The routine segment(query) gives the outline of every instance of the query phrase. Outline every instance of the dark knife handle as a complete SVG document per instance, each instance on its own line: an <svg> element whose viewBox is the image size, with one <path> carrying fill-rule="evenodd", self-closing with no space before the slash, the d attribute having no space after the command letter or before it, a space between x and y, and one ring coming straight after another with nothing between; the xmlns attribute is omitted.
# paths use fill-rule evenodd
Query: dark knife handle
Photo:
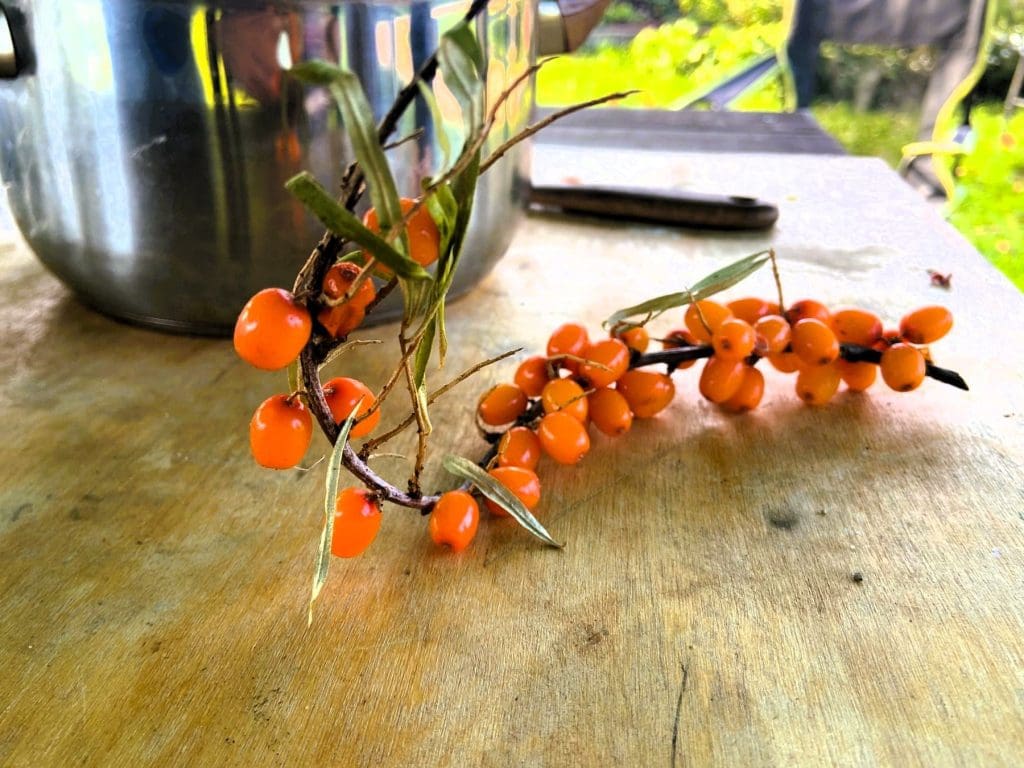
<svg viewBox="0 0 1024 768"><path fill-rule="evenodd" d="M759 230L771 228L778 217L778 209L773 204L750 197L703 194L679 191L585 186L543 186L531 188L530 199L531 203L547 207L555 207L570 213L593 214L620 219L654 222L694 228L728 230Z"/></svg>

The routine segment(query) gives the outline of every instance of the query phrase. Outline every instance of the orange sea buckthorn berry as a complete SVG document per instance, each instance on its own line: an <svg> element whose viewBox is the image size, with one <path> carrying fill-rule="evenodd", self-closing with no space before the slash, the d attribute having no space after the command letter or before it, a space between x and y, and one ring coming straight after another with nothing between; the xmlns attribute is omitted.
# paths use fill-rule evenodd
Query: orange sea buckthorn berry
<svg viewBox="0 0 1024 768"><path fill-rule="evenodd" d="M742 360L751 354L754 349L756 337L753 327L747 322L738 318L727 318L718 327L712 336L712 343L716 356L734 360Z"/></svg>
<svg viewBox="0 0 1024 768"><path fill-rule="evenodd" d="M948 333L953 324L953 316L949 310L941 306L926 306L909 313L902 318L900 324L900 335L907 341L914 344L930 344L940 339Z"/></svg>
<svg viewBox="0 0 1024 768"><path fill-rule="evenodd" d="M798 371L805 365L801 359L795 352L788 351L769 354L768 359L772 366L777 370L783 373L794 373Z"/></svg>
<svg viewBox="0 0 1024 768"><path fill-rule="evenodd" d="M851 392L861 392L866 390L876 381L877 371L877 365L866 362L850 362L839 358L835 363L842 379Z"/></svg>
<svg viewBox="0 0 1024 768"><path fill-rule="evenodd" d="M539 424L537 434L544 452L558 463L570 465L578 462L590 450L590 441L586 426L577 419L562 410L544 415Z"/></svg>
<svg viewBox="0 0 1024 768"><path fill-rule="evenodd" d="M630 409L636 418L651 418L664 409L670 404L675 394L675 386L670 376L660 373L641 370L630 370L617 381L616 389L626 400Z"/></svg>
<svg viewBox="0 0 1024 768"><path fill-rule="evenodd" d="M590 417L595 427L605 434L614 437L625 433L630 429L633 421L634 415L625 397L615 389L599 389L588 396Z"/></svg>
<svg viewBox="0 0 1024 768"><path fill-rule="evenodd" d="M475 499L468 492L456 490L442 494L431 511L428 526L429 535L435 544L449 546L455 553L465 549L473 539L478 528L479 516L479 508Z"/></svg>
<svg viewBox="0 0 1024 768"><path fill-rule="evenodd" d="M778 305L760 298L748 297L727 302L726 306L735 316L753 326L761 317L778 313Z"/></svg>
<svg viewBox="0 0 1024 768"><path fill-rule="evenodd" d="M331 267L325 275L322 285L322 290L325 296L332 300L340 299L351 287L362 270L358 265L351 262L340 262ZM376 298L376 290L371 279L365 279L350 300L352 304L364 308Z"/></svg>
<svg viewBox="0 0 1024 768"><path fill-rule="evenodd" d="M683 328L670 330L661 343L664 350L687 346L694 346L698 344L697 340L688 329ZM676 370L684 370L693 366L697 360L689 360L679 363Z"/></svg>
<svg viewBox="0 0 1024 768"><path fill-rule="evenodd" d="M277 370L285 367L295 360L309 339L311 331L311 320L308 311L302 306L296 303L291 293L280 288L268 288L258 292L245 305L238 316L233 335L234 348L241 358L255 367L266 370Z"/></svg>
<svg viewBox="0 0 1024 768"><path fill-rule="evenodd" d="M541 493L540 481L536 474L531 470L519 467L508 466L490 469L489 474L514 494L523 504L527 509L532 511L539 502ZM488 499L485 504L493 515L501 517L509 516L500 506Z"/></svg>
<svg viewBox="0 0 1024 768"><path fill-rule="evenodd" d="M518 367L514 376L514 383L529 397L539 397L545 384L549 381L548 362L546 357L540 356L533 356L523 361Z"/></svg>
<svg viewBox="0 0 1024 768"><path fill-rule="evenodd" d="M548 357L554 357L560 355L570 355L582 358L590 343L588 332L584 326L574 323L567 323L558 327L549 338L546 349ZM555 362L560 366L575 373L578 369L578 363L574 360L564 359Z"/></svg>
<svg viewBox="0 0 1024 768"><path fill-rule="evenodd" d="M499 426L513 421L525 411L528 405L528 400L525 394L519 387L512 384L500 384L493 387L482 396L478 403L478 414L483 423L492 426Z"/></svg>
<svg viewBox="0 0 1024 768"><path fill-rule="evenodd" d="M571 379L557 379L549 382L544 388L541 395L542 405L545 413L564 411L583 423L587 422L589 407L582 387Z"/></svg>
<svg viewBox="0 0 1024 768"><path fill-rule="evenodd" d="M799 321L803 319L812 318L817 319L826 324L829 324L831 317L831 313L825 305L815 300L807 299L798 301L788 307L784 315L791 325L795 325Z"/></svg>
<svg viewBox="0 0 1024 768"><path fill-rule="evenodd" d="M847 343L865 346L871 346L881 338L883 329L880 319L872 313L858 308L844 308L832 313L831 326L840 343Z"/></svg>
<svg viewBox="0 0 1024 768"><path fill-rule="evenodd" d="M250 446L253 457L262 466L275 469L287 469L296 465L303 457L310 443L312 435L312 419L307 409L298 397L292 398L283 394L270 397L259 406L252 417L249 430Z"/></svg>
<svg viewBox="0 0 1024 768"><path fill-rule="evenodd" d="M812 365L826 365L838 358L840 351L838 339L829 325L816 318L806 318L796 322L792 327L791 342L792 351L796 353L805 364Z"/></svg>
<svg viewBox="0 0 1024 768"><path fill-rule="evenodd" d="M365 318L365 309L348 302L340 305L321 309L317 316L318 321L332 338L344 337L348 335L362 324Z"/></svg>
<svg viewBox="0 0 1024 768"><path fill-rule="evenodd" d="M882 378L889 387L900 392L906 392L916 389L924 380L926 373L926 361L920 350L907 344L899 343L882 352L880 367Z"/></svg>
<svg viewBox="0 0 1024 768"><path fill-rule="evenodd" d="M536 434L527 427L519 426L508 430L499 441L497 453L498 466L515 466L535 471L541 456L541 444Z"/></svg>
<svg viewBox="0 0 1024 768"><path fill-rule="evenodd" d="M762 399L764 391L764 376L757 368L748 365L744 367L743 378L737 391L727 400L722 404L725 409L737 413L752 410L757 407Z"/></svg>
<svg viewBox="0 0 1024 768"><path fill-rule="evenodd" d="M367 279L361 283L355 294L345 303L334 306L324 306L317 315L318 321L332 337L346 336L362 324L366 308L377 295L372 280ZM341 299L350 288L361 271L358 265L348 262L342 262L331 267L324 279L322 287L324 295L331 300Z"/></svg>
<svg viewBox="0 0 1024 768"><path fill-rule="evenodd" d="M705 299L693 304L688 305L684 315L684 322L687 328L696 340L701 343L710 343L712 334L726 318L732 317L732 313L727 307L714 301Z"/></svg>
<svg viewBox="0 0 1024 768"><path fill-rule="evenodd" d="M595 388L605 387L615 382L628 370L630 359L629 349L623 341L615 338L610 338L595 342L588 347L584 355L588 362L580 365L579 375Z"/></svg>
<svg viewBox="0 0 1024 768"><path fill-rule="evenodd" d="M379 532L382 517L380 509L368 490L349 487L341 491L336 500L331 549L332 554L338 557L348 558L358 556L369 547Z"/></svg>
<svg viewBox="0 0 1024 768"><path fill-rule="evenodd" d="M427 206L423 205L417 210L408 223L406 229L409 246L409 258L426 268L439 257L440 234L436 224L428 211ZM375 209L371 208L364 215L363 222L366 227L376 233L380 233L379 221ZM418 201L408 198L400 198L400 205L403 215L407 214ZM390 277L392 270L380 264L375 271L383 277Z"/></svg>
<svg viewBox="0 0 1024 768"><path fill-rule="evenodd" d="M746 365L740 360L735 360L713 356L706 363L702 371L699 383L699 390L704 397L714 403L721 404L727 401L737 393L744 379Z"/></svg>
<svg viewBox="0 0 1024 768"><path fill-rule="evenodd" d="M821 365L807 366L801 369L797 376L795 390L798 396L805 402L812 405L824 405L834 396L838 389L841 377L838 367L833 364Z"/></svg>
<svg viewBox="0 0 1024 768"><path fill-rule="evenodd" d="M781 315L767 315L758 319L754 326L756 336L755 351L762 356L781 353L785 351L791 341L791 328L788 322Z"/></svg>
<svg viewBox="0 0 1024 768"><path fill-rule="evenodd" d="M365 415L376 403L375 395L365 384L358 380L345 377L335 377L324 384L325 399L335 422L339 425L345 421L360 402L357 418ZM379 408L367 417L353 423L349 437L362 437L368 435L379 423L381 415Z"/></svg>
<svg viewBox="0 0 1024 768"><path fill-rule="evenodd" d="M645 328L641 326L636 326L623 331L616 334L615 337L623 341L630 349L642 354L648 348L650 340L649 334Z"/></svg>

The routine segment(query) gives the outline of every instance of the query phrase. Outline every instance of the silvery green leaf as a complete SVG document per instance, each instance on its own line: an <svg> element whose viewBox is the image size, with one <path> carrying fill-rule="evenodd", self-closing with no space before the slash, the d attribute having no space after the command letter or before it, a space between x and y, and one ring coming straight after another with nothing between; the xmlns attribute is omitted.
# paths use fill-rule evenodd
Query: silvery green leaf
<svg viewBox="0 0 1024 768"><path fill-rule="evenodd" d="M318 551L309 605L308 624L312 623L313 607L326 581L331 557L331 544L333 536L334 516L343 455L348 441L348 436L362 403L361 398L348 418L341 426L328 463L324 503L325 518Z"/></svg>
<svg viewBox="0 0 1024 768"><path fill-rule="evenodd" d="M497 504L508 513L524 528L542 541L554 547L561 548L563 545L553 539L542 525L512 492L475 463L463 457L449 455L444 458L443 465L448 472L474 485L484 496Z"/></svg>

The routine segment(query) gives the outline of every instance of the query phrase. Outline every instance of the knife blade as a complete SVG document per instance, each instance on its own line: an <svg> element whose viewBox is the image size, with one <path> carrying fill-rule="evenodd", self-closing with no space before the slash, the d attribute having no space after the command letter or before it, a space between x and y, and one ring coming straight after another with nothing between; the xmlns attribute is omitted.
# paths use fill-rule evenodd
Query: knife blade
<svg viewBox="0 0 1024 768"><path fill-rule="evenodd" d="M652 222L699 229L738 230L760 230L772 228L778 217L778 208L767 201L745 196L704 194L685 191L606 186L564 185L560 186L533 186L530 190L530 203L543 207L557 208L567 213L597 215L619 219Z"/></svg>

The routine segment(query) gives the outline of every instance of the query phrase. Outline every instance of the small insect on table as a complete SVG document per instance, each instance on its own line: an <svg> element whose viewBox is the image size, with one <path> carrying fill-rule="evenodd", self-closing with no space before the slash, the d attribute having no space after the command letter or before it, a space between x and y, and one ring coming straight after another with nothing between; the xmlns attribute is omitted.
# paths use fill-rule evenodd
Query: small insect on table
<svg viewBox="0 0 1024 768"><path fill-rule="evenodd" d="M544 498L536 513L565 549L546 549L509 520L486 520L471 548L456 556L431 546L422 517L388 509L378 541L362 558L335 562L310 629L305 611L322 517L323 468L277 474L257 468L248 455L246 424L253 407L282 384L238 362L227 341L164 336L118 324L83 308L17 244L0 245L2 359L0 476L0 763L7 765L826 765L1010 765L1024 755L1024 480L1024 297L879 161L841 156L662 152L541 146L534 157L540 181L633 182L763 197L779 204L780 220L771 233L715 234L535 214L525 219L507 257L482 285L448 309L450 372L512 347L541 348L553 327L573 319L595 328L612 310L683 287L726 262L769 245L778 251L786 297L867 306L891 322L920 304L944 303L957 318L953 332L933 349L937 364L959 370L972 387L968 393L929 380L912 394L897 394L878 384L865 395L840 394L826 408L807 408L792 393L792 378L768 372L765 402L748 416L726 415L697 395L697 370L676 373L677 396L669 409L614 441L599 436L579 467L543 466ZM433 407L436 451L424 484L447 483L438 465L444 451L470 455L482 448L471 421L477 392L514 371L515 362L485 372ZM340 371L376 385L396 361L364 346L335 364ZM764 269L728 295L774 295L771 274ZM404 461L383 456L378 469L403 477ZM932 284L927 270L953 275L948 290Z"/></svg>

